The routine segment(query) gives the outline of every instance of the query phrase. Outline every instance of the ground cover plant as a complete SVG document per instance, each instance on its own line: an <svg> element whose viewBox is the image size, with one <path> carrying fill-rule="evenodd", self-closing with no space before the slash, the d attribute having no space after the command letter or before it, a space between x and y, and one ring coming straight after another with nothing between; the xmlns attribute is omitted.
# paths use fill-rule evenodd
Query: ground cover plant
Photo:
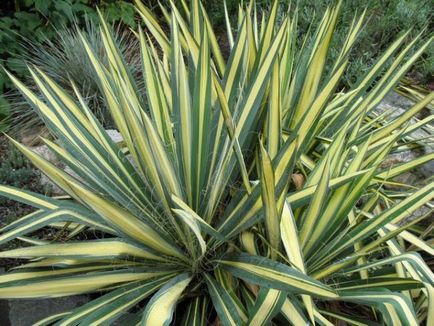
<svg viewBox="0 0 434 326"><path fill-rule="evenodd" d="M414 131L432 123L432 115L409 125L407 121L433 101L434 95L429 94L398 118L374 112L375 107L422 54L433 37L409 55L421 35L403 46L407 33L398 38L351 90L335 90L348 64L348 55L364 22L364 13L355 17L339 53L329 70L325 67L341 4L326 10L317 29L306 34L302 47L296 46L297 17L288 15L278 20L278 1L274 2L269 14L259 18L253 1L240 6L237 22L226 21L230 51L229 60L223 58L208 15L198 0L162 9L171 31L166 33L148 8L137 1L137 10L147 29L135 31L140 44L145 95L138 91L137 83L115 43L111 29L102 18L100 31L110 66L103 65L85 36L81 38L107 107L124 140L114 143L73 84L74 98L35 65L29 68L43 99L10 73L10 78L42 118L53 137L43 141L74 173L70 175L14 140L10 140L45 174L66 193L66 197L52 198L9 186L0 186L1 195L34 206L37 210L1 229L0 244L20 238L27 246L0 252L0 257L25 259L29 261L0 277L0 298L54 297L97 292L100 296L77 309L44 319L39 325L81 325L111 323L128 310L132 314L126 325L205 325L212 323L227 325L304 324L331 325L339 320L353 324L415 325L434 322L433 275L424 258L432 254L432 228L426 227L432 206L434 184L429 180L419 189L400 184L392 179L433 159L434 154L425 154L401 165L383 167L386 156L425 141L414 137ZM42 241L32 233L52 225L63 226L63 233Z"/></svg>

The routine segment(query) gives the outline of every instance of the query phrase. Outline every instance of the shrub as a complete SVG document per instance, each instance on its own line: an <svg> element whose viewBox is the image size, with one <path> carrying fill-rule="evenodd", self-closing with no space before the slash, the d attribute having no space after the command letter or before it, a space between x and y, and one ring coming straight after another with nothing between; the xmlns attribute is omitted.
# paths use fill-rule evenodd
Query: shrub
<svg viewBox="0 0 434 326"><path fill-rule="evenodd" d="M61 31L76 25L84 27L90 19L94 23L99 19L94 5L99 4L107 20L112 23L121 23L126 26L135 27L134 15L135 13L133 5L127 1L117 0L96 1L90 0L5 0L0 2L0 52L1 66L6 68L23 79L28 78L28 71L22 63L22 56L27 53L29 44L37 45L39 54L46 42L49 48L53 51L53 40L62 38L58 33L65 35L69 33ZM16 121L11 122L6 119L9 117L8 106L16 107L20 105L21 100L14 97L4 96L12 87L9 79L2 69L0 69L0 130L7 129L9 125L16 126ZM30 118L31 122L35 123L38 121ZM45 62L44 67L50 66ZM10 98L12 103L7 102Z"/></svg>
<svg viewBox="0 0 434 326"><path fill-rule="evenodd" d="M312 322L329 325L336 319L360 324L360 318L395 325L416 325L424 320L432 325L434 312L430 301L434 276L420 254L433 253L420 226L428 214L403 223L414 212L431 201L434 184L394 194L386 189L392 178L432 159L433 153L404 164L385 169L380 166L387 154L406 146L406 136L430 121L429 117L410 127L406 122L434 98L430 94L404 114L393 119L375 117L373 109L428 46L427 42L405 61L406 55L417 40L401 48L405 35L398 38L360 82L348 92L334 92L348 62L348 54L365 17L356 18L328 75L324 70L340 7L327 9L317 30L308 35L302 48L295 47L296 20L287 16L277 25L278 1L267 16L257 22L252 2L240 10L236 37L229 28L231 48L229 61L224 60L206 12L198 1L166 11L171 30L168 36L145 6L137 1L137 7L150 35L140 29L137 33L140 43L147 100L146 104L115 43L109 27L102 21L102 35L110 66L106 69L84 36L83 42L96 74L108 109L124 140L120 143L112 142L77 90L73 99L42 71L32 66L30 71L43 96L44 102L13 75L12 80L45 121L57 141L45 140L46 144L75 174L68 174L14 141L23 153L69 195L68 199L56 199L1 185L1 194L37 207L37 211L2 229L0 244L61 221L69 232L65 242L54 239L50 242L2 252L0 257L32 259L27 263L0 277L0 298L56 297L92 292L102 295L78 309L47 318L41 324L99 324L112 322L131 309L131 324L151 325L220 323L226 325L279 323L306 324ZM183 306L179 314L173 315L177 305Z"/></svg>
<svg viewBox="0 0 434 326"><path fill-rule="evenodd" d="M82 0L28 0L24 1L14 0L4 0L0 5L0 54L5 66L16 73L22 75L26 75L26 70L21 67L18 57L26 51L20 45L23 40L41 41L49 39L57 38L57 31L61 28L68 27L76 24L85 25L85 18L93 20L97 20L97 14L95 8L91 5L100 1ZM131 4L122 0L101 1L101 8L110 22L122 22L133 27L135 26L134 18L134 10ZM5 91L10 86L8 80L2 71L0 75L0 90Z"/></svg>
<svg viewBox="0 0 434 326"><path fill-rule="evenodd" d="M361 31L351 54L351 61L347 70L343 77L342 82L344 86L352 85L372 66L375 61L395 39L397 35L405 30L410 30L410 40L427 27L433 20L434 12L429 0L407 0L381 1L371 0L365 1L349 0L343 2L342 9L335 35L335 40L332 45L330 56L331 63L340 51L340 46L346 37L347 27L356 11L360 13L367 9L367 24ZM334 0L298 0L300 35L304 34L312 23L318 19L327 7L335 2ZM410 72L419 82L428 83L432 77L434 70L434 45L430 44L421 58L415 62Z"/></svg>
<svg viewBox="0 0 434 326"><path fill-rule="evenodd" d="M71 85L71 80L81 92L87 104L107 129L113 125L109 114L104 108L97 80L93 72L91 63L87 58L86 52L77 29L62 29L57 32L57 40L44 39L36 41L27 40L23 45L27 52L19 57L20 69L26 69L26 65L36 65L71 95L75 94ZM44 133L43 122L31 108L17 90L13 90L4 96L9 106L10 115L9 122L11 135L34 134L39 131ZM138 42L134 36L121 25L117 25L115 31L114 38L121 51L129 70L137 79L140 72L140 60ZM98 23L91 20L86 20L84 34L95 50L99 60L108 68L108 59L104 51L104 45L100 36ZM30 76L23 79L29 87L36 91L38 89ZM142 83L138 83L142 92Z"/></svg>

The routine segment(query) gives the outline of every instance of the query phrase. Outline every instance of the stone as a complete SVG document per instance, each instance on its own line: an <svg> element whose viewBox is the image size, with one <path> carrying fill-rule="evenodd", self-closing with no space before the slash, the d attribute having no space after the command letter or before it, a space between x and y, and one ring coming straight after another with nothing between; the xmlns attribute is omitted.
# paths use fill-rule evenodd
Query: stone
<svg viewBox="0 0 434 326"><path fill-rule="evenodd" d="M74 177L79 178L75 172L69 167L62 164L55 154L50 151L46 145L42 145L29 148L32 150L32 151L40 155L47 160L54 164L58 167L63 169L67 173ZM59 196L65 194L65 192L51 181L47 176L41 173L40 183L44 188L54 196ZM117 130L113 129L109 129L105 131L113 141L117 143L123 141L123 137ZM133 161L131 157L127 157L131 163Z"/></svg>
<svg viewBox="0 0 434 326"><path fill-rule="evenodd" d="M123 138L121 134L117 130L113 129L109 129L105 131L107 132L107 133L112 140L113 142L117 143L123 141Z"/></svg>
<svg viewBox="0 0 434 326"><path fill-rule="evenodd" d="M82 305L89 301L89 297L84 295L80 295L76 296L45 299L18 299L8 300L9 309L8 313L10 326L23 326L32 325L38 321L55 314L69 311ZM4 325L2 320L1 326Z"/></svg>
<svg viewBox="0 0 434 326"><path fill-rule="evenodd" d="M50 162L57 165L60 162L56 155L45 145L41 145L41 146L32 147L30 148L34 153L38 154Z"/></svg>
<svg viewBox="0 0 434 326"><path fill-rule="evenodd" d="M39 181L45 190L45 192L50 194L53 196L58 196L65 195L65 192L59 187L52 182L45 174L41 173L40 174L40 179Z"/></svg>
<svg viewBox="0 0 434 326"><path fill-rule="evenodd" d="M45 174L41 173L40 181L41 185L45 188L47 193L51 193L54 196L58 196L65 195L65 192L51 181ZM62 164L57 165L60 167L67 173L73 177L79 179L80 181L80 177L68 166L65 166Z"/></svg>
<svg viewBox="0 0 434 326"><path fill-rule="evenodd" d="M406 172L394 178L393 179L394 182L396 182L409 185L417 185L421 179L420 176L414 173L408 172Z"/></svg>
<svg viewBox="0 0 434 326"><path fill-rule="evenodd" d="M0 300L0 325L5 326L10 326L11 324L8 317L9 315L9 305L8 300Z"/></svg>
<svg viewBox="0 0 434 326"><path fill-rule="evenodd" d="M383 99L375 109L376 112L380 114L386 112L391 115L388 118L393 119L397 118L414 105L412 101L404 97L397 93L392 91ZM430 145L433 143L425 143L419 142L420 147L416 149L393 153L388 156L381 165L382 168L388 168L398 164L409 162L421 156L432 153L434 152L434 146ZM406 178L413 183L409 184L416 184L420 181L432 177L434 174L434 161L430 161L412 171L410 171L411 175L401 178L401 182ZM433 136L430 133L422 128L420 128L409 135L415 139L426 139ZM417 119L412 118L410 124L417 122Z"/></svg>
<svg viewBox="0 0 434 326"><path fill-rule="evenodd" d="M424 205L415 210L414 212L405 218L401 221L399 223L400 226L405 225L420 217L430 213L431 209L431 208L425 205ZM426 220L432 219L434 216L432 213ZM434 203L432 200L430 203L431 207Z"/></svg>
<svg viewBox="0 0 434 326"><path fill-rule="evenodd" d="M413 101L399 94L394 91L390 91L385 97L379 105L380 108L382 104L383 105L390 107L388 108L393 108L397 111L395 111L395 115L397 115L401 113L405 110L414 105Z"/></svg>
<svg viewBox="0 0 434 326"><path fill-rule="evenodd" d="M8 300L0 300L0 325L5 326L10 326L10 323L8 318L7 317L9 314L9 305ZM0 275L4 274L5 272L4 268L2 267L0 267ZM6 316L6 318L2 317L5 316Z"/></svg>
<svg viewBox="0 0 434 326"><path fill-rule="evenodd" d="M20 299L0 300L0 326L22 326L33 325L34 323L47 317L59 313L69 311L82 305L89 301L89 297L85 295L79 295L70 297L47 299ZM5 273L4 268L0 267L0 275Z"/></svg>
<svg viewBox="0 0 434 326"><path fill-rule="evenodd" d="M134 314L129 313L125 313L125 314L121 316L110 325L114 326L133 325L135 325L137 322L137 316ZM140 321L139 319L138 321Z"/></svg>
<svg viewBox="0 0 434 326"><path fill-rule="evenodd" d="M43 158L59 167L63 167L63 164L59 160L55 154L45 145L39 145L41 146L30 147L30 150L39 155L43 157ZM40 175L40 183L44 188L47 193L50 193L55 196L58 195L62 195L65 193L57 186L44 174L39 171L38 172Z"/></svg>
<svg viewBox="0 0 434 326"><path fill-rule="evenodd" d="M20 135L20 139L21 143L29 147L41 145L43 145L42 137L43 138L50 138L50 134L46 128L41 129L40 131L39 128L35 128L39 131L33 132L27 131L24 133Z"/></svg>
<svg viewBox="0 0 434 326"><path fill-rule="evenodd" d="M69 166L65 166L64 171L73 177L80 180L80 178Z"/></svg>
<svg viewBox="0 0 434 326"><path fill-rule="evenodd" d="M418 168L418 172L425 178L430 178L434 176L434 160L431 160Z"/></svg>
<svg viewBox="0 0 434 326"><path fill-rule="evenodd" d="M423 155L431 153L425 145L425 148L421 150L409 150L388 155L385 160L381 163L380 167L384 169L390 168L399 164L409 162ZM428 179L434 175L434 161L429 161L410 172L417 176L421 179Z"/></svg>
<svg viewBox="0 0 434 326"><path fill-rule="evenodd" d="M403 96L393 91L388 93L385 97L377 106L374 110L379 114L387 112L389 115L389 119L393 119L397 118L414 105L415 103ZM422 128L420 128L409 135L415 138L422 138L430 136L430 134ZM416 116L416 118L422 118L424 115L424 110L421 110ZM417 119L411 117L410 121L410 125L418 121Z"/></svg>
<svg viewBox="0 0 434 326"><path fill-rule="evenodd" d="M386 157L382 163L381 161L380 167L384 169L392 167L398 164L409 162L415 159L421 155L416 151L406 150L408 151L404 151L390 154Z"/></svg>

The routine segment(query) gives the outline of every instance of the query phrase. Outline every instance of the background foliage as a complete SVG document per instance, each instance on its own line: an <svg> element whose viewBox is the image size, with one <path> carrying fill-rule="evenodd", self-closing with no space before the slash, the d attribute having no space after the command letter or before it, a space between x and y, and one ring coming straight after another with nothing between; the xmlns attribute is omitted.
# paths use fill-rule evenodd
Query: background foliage
<svg viewBox="0 0 434 326"><path fill-rule="evenodd" d="M432 33L434 27L433 20L434 7L431 0L387 0L383 1L373 0L362 1L354 0L347 0L343 2L342 11L331 50L331 59L335 57L341 49L336 45L341 44L347 35L347 28L355 13L361 13L366 6L367 12L367 20L351 55L351 62L344 77L345 84L351 85L372 66L375 60L396 38L400 34L411 29L411 37L414 37L427 27L426 35ZM299 26L301 36L307 31L313 19L319 19L327 6L335 4L335 0L299 0ZM419 82L426 83L432 81L434 69L434 44L431 44L424 55L415 65L411 73Z"/></svg>
<svg viewBox="0 0 434 326"><path fill-rule="evenodd" d="M5 0L0 3L0 59L5 67L20 77L26 77L27 72L23 63L23 55L26 51L23 41L31 39L33 43L38 42L45 44L54 38L58 31L77 24L83 28L86 17L95 22L97 17L96 10L97 6L102 10L108 22L121 22L128 27L135 27L134 10L130 0ZM368 23L361 34L351 56L351 62L341 82L343 87L353 85L373 63L375 58L386 49L398 33L411 28L413 37L427 26L427 36L433 28L433 7L428 0L392 0L384 1L370 0L366 1L348 0L343 3L342 13L331 50L330 63L334 60L340 50L337 45L342 43L346 35L348 26L355 12L360 12L367 7ZM297 3L299 8L299 25L300 35L304 35L312 22L316 22L328 5L333 4L336 0L298 0L291 3ZM432 43L424 55L416 64L410 74L420 83L431 84L434 68L434 46ZM221 0L208 0L203 2L210 15L213 25L224 29L224 13ZM2 95L0 95L0 120L8 115L11 103ZM10 88L10 82L0 70L0 94L6 93ZM235 19L237 14L239 0L226 0L230 15ZM143 2L162 16L158 9L158 0L148 0ZM270 0L256 0L259 7L266 8L270 4ZM162 3L167 5L169 1L161 0ZM282 3L290 3L290 0L283 0Z"/></svg>
<svg viewBox="0 0 434 326"><path fill-rule="evenodd" d="M83 26L85 22L85 17L91 20L96 20L97 16L95 7L99 6L109 22L121 21L128 26L135 27L134 16L134 10L132 4L127 1L118 0L17 0L7 0L0 3L0 57L4 66L22 78L26 75L26 70L22 63L22 57L26 50L23 44L27 40L31 40L42 44L48 40L53 39L59 29L69 28L75 24ZM2 70L0 73L0 92L3 93L10 89L10 82ZM3 96L0 99L0 118L8 113L8 105Z"/></svg>

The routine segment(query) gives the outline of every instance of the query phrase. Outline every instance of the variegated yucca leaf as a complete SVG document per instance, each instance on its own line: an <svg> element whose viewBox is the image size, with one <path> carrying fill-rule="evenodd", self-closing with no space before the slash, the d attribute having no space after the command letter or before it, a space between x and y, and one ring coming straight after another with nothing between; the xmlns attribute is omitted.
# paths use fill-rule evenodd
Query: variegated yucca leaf
<svg viewBox="0 0 434 326"><path fill-rule="evenodd" d="M138 84L125 63L110 28L101 17L100 31L109 64L102 64L86 37L81 38L106 106L122 138L118 144L111 139L74 85L75 94L69 94L37 67L28 67L40 94L33 93L24 83L10 74L13 82L44 122L53 136L44 140L48 148L73 172L66 172L18 142L11 141L66 194L61 198L51 198L0 184L0 195L34 206L37 210L0 229L0 245L16 239L25 242L26 246L0 252L0 258L17 258L29 260L0 277L0 298L55 297L95 292L101 295L81 307L41 320L38 325L90 325L111 324L129 310L128 325L224 325L309 324L332 325L338 320L357 325L377 324L400 325L434 324L434 276L424 258L433 254L432 227L427 227L433 206L434 183L429 180L420 187L392 188L401 185L393 179L434 159L429 152L411 161L389 167L383 165L389 154L421 144L413 135L418 128L431 129L431 116L409 124L413 116L432 103L434 95L429 93L402 115L392 118L376 112L375 107L422 54L433 38L415 49L421 36L406 43L406 33L398 38L351 90L336 89L348 63L350 52L363 25L365 12L354 19L336 60L331 63L328 56L339 15L340 2L324 12L321 21L304 36L297 33L297 11L292 15L275 0L267 12L259 13L254 1L239 4L238 21L230 21L226 7L225 21L230 53L225 57L206 11L199 0L161 5L162 22L145 5L136 0L137 15L144 22L135 34L139 41L146 94L140 94ZM36 231L47 228L56 230L53 238L39 239Z"/></svg>

